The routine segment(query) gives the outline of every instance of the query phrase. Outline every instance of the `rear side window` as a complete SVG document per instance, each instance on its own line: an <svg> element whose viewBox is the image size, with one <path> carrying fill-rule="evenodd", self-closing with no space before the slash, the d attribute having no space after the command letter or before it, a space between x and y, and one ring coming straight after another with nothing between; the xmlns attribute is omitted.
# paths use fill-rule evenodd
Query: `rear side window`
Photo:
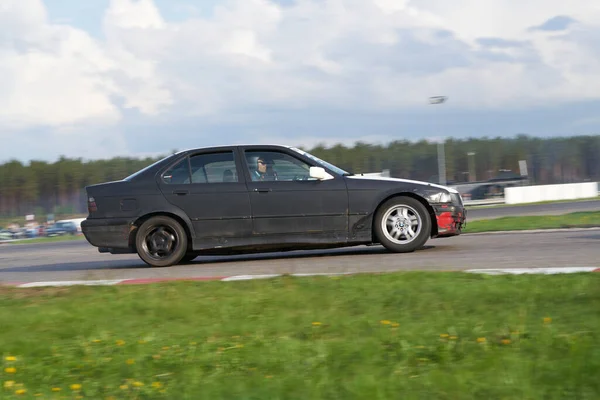
<svg viewBox="0 0 600 400"><path fill-rule="evenodd" d="M231 151L214 153L200 154L190 157L191 172L192 176L192 183L217 183L238 182L238 172L236 166L234 153Z"/></svg>
<svg viewBox="0 0 600 400"><path fill-rule="evenodd" d="M188 158L187 157L182 160L167 170L162 176L163 181L168 184L186 184L190 183L190 174Z"/></svg>

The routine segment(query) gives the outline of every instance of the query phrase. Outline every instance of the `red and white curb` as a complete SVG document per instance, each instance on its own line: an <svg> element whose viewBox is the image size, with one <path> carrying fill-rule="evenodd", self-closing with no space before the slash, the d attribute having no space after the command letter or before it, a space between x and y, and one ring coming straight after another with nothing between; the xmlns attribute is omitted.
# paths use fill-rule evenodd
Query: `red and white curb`
<svg viewBox="0 0 600 400"><path fill-rule="evenodd" d="M175 281L237 281L259 279L267 279L285 276L282 274L266 274L260 275L255 275L216 276L200 277L166 278L150 278L128 279L100 280L84 280L62 281L19 282L0 283L0 285L22 288L47 287L51 286L55 287L80 285L85 286L101 286L146 284L153 283ZM294 274L287 274L287 276L305 277L306 276L327 276L348 275L352 273L298 273Z"/></svg>
<svg viewBox="0 0 600 400"><path fill-rule="evenodd" d="M284 276L284 274L259 274L255 275L214 276L202 277L164 278L113 279L115 280L83 280L61 281L19 282L0 283L0 285L22 288L49 287L74 286L76 285L87 286L135 285L174 281L220 281L227 282L260 279L269 279ZM468 273L475 273L492 275L513 274L557 274L591 272L600 272L600 267L556 267L554 268L516 268L494 269L472 269L461 271ZM303 277L312 276L328 276L351 275L357 273L293 273L285 276Z"/></svg>
<svg viewBox="0 0 600 400"><path fill-rule="evenodd" d="M551 268L516 268L494 269L474 269L466 270L463 272L493 275L512 274L544 274L548 275L553 274L578 273L587 272L600 272L600 267L553 267Z"/></svg>

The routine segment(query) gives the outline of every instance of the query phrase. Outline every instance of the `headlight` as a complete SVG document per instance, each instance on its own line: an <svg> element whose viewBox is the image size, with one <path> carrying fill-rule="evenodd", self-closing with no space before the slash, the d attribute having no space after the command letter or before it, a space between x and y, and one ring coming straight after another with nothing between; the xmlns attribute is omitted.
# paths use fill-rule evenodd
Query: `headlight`
<svg viewBox="0 0 600 400"><path fill-rule="evenodd" d="M429 195L428 198L429 201L435 203L451 203L452 201L450 194L445 192L439 192L432 195Z"/></svg>

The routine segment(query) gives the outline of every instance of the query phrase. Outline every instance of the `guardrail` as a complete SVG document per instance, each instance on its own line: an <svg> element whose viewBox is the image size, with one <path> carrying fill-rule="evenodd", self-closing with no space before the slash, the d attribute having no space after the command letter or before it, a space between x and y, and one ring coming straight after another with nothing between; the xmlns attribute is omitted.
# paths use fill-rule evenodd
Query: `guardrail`
<svg viewBox="0 0 600 400"><path fill-rule="evenodd" d="M511 187L505 189L504 196L507 204L518 204L547 201L568 200L591 198L598 196L598 182L584 182L582 183L556 184L550 185L525 186Z"/></svg>
<svg viewBox="0 0 600 400"><path fill-rule="evenodd" d="M533 203L543 201L580 200L585 199L593 199L600 195L600 183L592 182L584 182L586 183L572 184L542 185L530 186L523 186L506 188L504 197L476 200L469 200L463 199L464 206L481 206L507 204L522 204Z"/></svg>
<svg viewBox="0 0 600 400"><path fill-rule="evenodd" d="M503 197L501 198L486 199L476 200L463 200L463 204L466 206L480 206L495 205L504 204L506 203L504 198Z"/></svg>

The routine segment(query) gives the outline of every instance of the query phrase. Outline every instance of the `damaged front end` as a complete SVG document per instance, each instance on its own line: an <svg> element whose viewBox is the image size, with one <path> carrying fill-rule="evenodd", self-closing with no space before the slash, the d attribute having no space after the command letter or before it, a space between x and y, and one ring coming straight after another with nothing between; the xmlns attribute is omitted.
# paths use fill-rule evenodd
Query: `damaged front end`
<svg viewBox="0 0 600 400"><path fill-rule="evenodd" d="M462 198L458 192L452 192L441 191L428 195L427 197L434 211L437 224L437 233L431 237L440 238L460 235L466 226L466 219L467 211L463 203Z"/></svg>

